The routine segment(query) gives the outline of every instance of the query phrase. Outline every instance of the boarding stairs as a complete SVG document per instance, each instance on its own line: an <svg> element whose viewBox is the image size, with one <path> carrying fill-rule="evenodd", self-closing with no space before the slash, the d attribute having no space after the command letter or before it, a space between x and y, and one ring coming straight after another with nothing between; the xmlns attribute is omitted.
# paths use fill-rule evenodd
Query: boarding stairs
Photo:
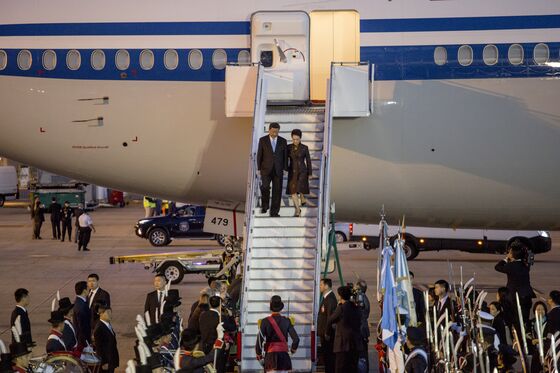
<svg viewBox="0 0 560 373"><path fill-rule="evenodd" d="M241 372L259 372L263 369L256 359L255 346L257 338L259 321L270 315L269 302L272 295L281 295L284 305L283 315L293 317L300 342L297 352L291 356L293 372L310 372L314 370L316 353L315 328L319 302L319 282L322 270L322 261L328 237L330 196L330 162L333 103L331 94L333 87L332 72L327 91L327 97L324 106L270 106L267 97L267 73L259 66L257 78L253 122L253 137L248 178L245 214L244 270L240 325L241 336ZM260 180L257 174L256 156L259 138L267 134L270 122L278 122L280 126L280 135L291 142L290 133L295 127L303 131L302 142L309 147L313 172L309 181L311 193L306 196L307 204L301 208L301 217L294 217L295 209L292 199L285 193L288 173L285 173L282 188L282 201L278 218L261 213L260 198ZM287 345L292 346L290 338Z"/></svg>

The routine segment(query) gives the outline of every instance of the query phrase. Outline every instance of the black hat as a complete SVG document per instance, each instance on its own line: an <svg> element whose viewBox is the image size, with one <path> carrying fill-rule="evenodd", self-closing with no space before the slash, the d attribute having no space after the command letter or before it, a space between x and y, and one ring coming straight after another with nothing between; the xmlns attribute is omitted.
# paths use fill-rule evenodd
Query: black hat
<svg viewBox="0 0 560 373"><path fill-rule="evenodd" d="M62 311L58 310L57 311L53 311L51 312L51 316L48 322L52 324L59 324L64 322L64 315Z"/></svg>
<svg viewBox="0 0 560 373"><path fill-rule="evenodd" d="M183 299L179 296L179 292L178 289L169 289L167 295L165 299L165 306L173 307L177 307L181 305L181 304L180 300Z"/></svg>
<svg viewBox="0 0 560 373"><path fill-rule="evenodd" d="M424 329L416 327L407 327L406 332L407 336L410 341L421 343L422 342L426 339L426 334Z"/></svg>
<svg viewBox="0 0 560 373"><path fill-rule="evenodd" d="M12 359L29 354L32 352L31 346L27 343L23 342L18 342L10 344L10 354Z"/></svg>
<svg viewBox="0 0 560 373"><path fill-rule="evenodd" d="M72 309L74 305L72 303L69 297L66 297L62 298L58 301L59 311L66 313L71 309Z"/></svg>
<svg viewBox="0 0 560 373"><path fill-rule="evenodd" d="M164 366L163 362L159 353L154 353L148 357L147 358L147 367L149 367L149 371L147 372L152 372L152 370L159 368Z"/></svg>
<svg viewBox="0 0 560 373"><path fill-rule="evenodd" d="M13 372L11 360L11 357L9 353L0 353L0 373L11 373Z"/></svg>
<svg viewBox="0 0 560 373"><path fill-rule="evenodd" d="M273 312L279 312L284 308L284 304L282 301L281 297L277 295L273 295L270 301L270 310Z"/></svg>
<svg viewBox="0 0 560 373"><path fill-rule="evenodd" d="M172 330L171 329L167 323L163 324L164 323L157 323L149 326L148 327L146 331L147 336L149 337L152 342L166 335L171 334Z"/></svg>
<svg viewBox="0 0 560 373"><path fill-rule="evenodd" d="M195 345L199 342L200 338L199 334L194 330L190 329L186 329L182 331L181 336L181 346L184 348L189 349L194 348Z"/></svg>

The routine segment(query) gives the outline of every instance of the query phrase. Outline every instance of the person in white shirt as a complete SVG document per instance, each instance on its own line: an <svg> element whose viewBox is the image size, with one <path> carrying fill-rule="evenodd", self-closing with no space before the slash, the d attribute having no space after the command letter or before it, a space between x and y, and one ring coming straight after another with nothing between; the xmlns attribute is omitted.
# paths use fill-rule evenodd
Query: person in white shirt
<svg viewBox="0 0 560 373"><path fill-rule="evenodd" d="M82 215L81 214L78 220L79 222L79 230L80 234L79 235L78 250L79 252L83 247L83 251L89 251L88 246L90 239L92 230L96 232L91 216L85 210Z"/></svg>

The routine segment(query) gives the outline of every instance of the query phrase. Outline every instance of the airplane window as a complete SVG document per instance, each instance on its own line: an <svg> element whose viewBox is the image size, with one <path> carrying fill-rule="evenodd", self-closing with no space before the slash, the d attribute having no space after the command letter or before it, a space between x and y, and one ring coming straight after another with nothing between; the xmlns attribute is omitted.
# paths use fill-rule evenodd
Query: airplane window
<svg viewBox="0 0 560 373"><path fill-rule="evenodd" d="M6 68L7 64L7 54L5 51L1 50L0 51L0 70L4 70Z"/></svg>
<svg viewBox="0 0 560 373"><path fill-rule="evenodd" d="M56 53L52 50L45 50L42 56L42 62L44 69L50 71L55 69L57 62L57 58Z"/></svg>
<svg viewBox="0 0 560 373"><path fill-rule="evenodd" d="M66 61L67 67L71 70L77 70L80 68L81 64L81 56L79 51L75 50L69 50L66 57Z"/></svg>
<svg viewBox="0 0 560 373"><path fill-rule="evenodd" d="M486 45L483 50L483 60L486 65L495 65L498 61L499 54L498 49L495 45Z"/></svg>
<svg viewBox="0 0 560 373"><path fill-rule="evenodd" d="M143 70L150 70L153 68L154 64L154 55L152 51L150 50L143 50L140 55L140 65Z"/></svg>
<svg viewBox="0 0 560 373"><path fill-rule="evenodd" d="M522 46L518 44L514 44L509 47L508 54L508 58L509 62L513 65L519 65L523 63L524 57L524 52Z"/></svg>
<svg viewBox="0 0 560 373"><path fill-rule="evenodd" d="M95 50L92 52L91 59L91 65L93 69L97 71L101 70L105 67L106 61L105 53L101 50Z"/></svg>
<svg viewBox="0 0 560 373"><path fill-rule="evenodd" d="M188 63L190 68L194 70L197 70L201 68L203 63L203 56L201 51L197 49L194 49L189 52L188 59Z"/></svg>
<svg viewBox="0 0 560 373"><path fill-rule="evenodd" d="M227 64L227 54L225 50L221 49L218 49L213 52L212 59L212 63L215 69L221 70L225 68Z"/></svg>
<svg viewBox="0 0 560 373"><path fill-rule="evenodd" d="M472 64L473 60L473 52L472 48L468 45L464 45L459 48L458 53L458 61L460 65L464 66L468 66Z"/></svg>
<svg viewBox="0 0 560 373"><path fill-rule="evenodd" d="M17 62L19 69L24 70L28 70L31 68L32 62L32 55L30 51L28 50L23 50L18 53L17 60Z"/></svg>
<svg viewBox="0 0 560 373"><path fill-rule="evenodd" d="M548 62L549 58L549 49L547 45L543 43L539 43L534 47L533 54L533 58L536 64L544 64Z"/></svg>
<svg viewBox="0 0 560 373"><path fill-rule="evenodd" d="M239 65L250 65L251 63L251 55L249 51L245 50L241 50L238 54L238 59L237 61Z"/></svg>
<svg viewBox="0 0 560 373"><path fill-rule="evenodd" d="M170 49L165 52L164 57L164 64L167 70L175 70L178 66L179 61L179 57L177 51L175 50Z"/></svg>
<svg viewBox="0 0 560 373"><path fill-rule="evenodd" d="M129 68L130 62L130 55L128 51L126 50L118 50L115 56L115 61L116 67L120 70L125 70Z"/></svg>
<svg viewBox="0 0 560 373"><path fill-rule="evenodd" d="M435 48L434 53L434 61L436 65L441 66L445 65L447 62L447 51L445 47L440 46Z"/></svg>

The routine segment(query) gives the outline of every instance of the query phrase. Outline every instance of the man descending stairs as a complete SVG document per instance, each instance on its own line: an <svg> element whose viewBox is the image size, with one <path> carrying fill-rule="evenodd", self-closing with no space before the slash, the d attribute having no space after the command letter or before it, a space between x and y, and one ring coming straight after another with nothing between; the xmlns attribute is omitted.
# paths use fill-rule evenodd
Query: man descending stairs
<svg viewBox="0 0 560 373"><path fill-rule="evenodd" d="M279 135L290 140L290 134L293 129L300 129L302 133L302 143L309 147L313 171L309 181L310 192L306 197L306 205L301 207L300 217L294 217L295 209L293 200L286 194L287 174L283 172L276 179L270 178L281 193L279 211L273 210L274 202L267 206L260 206L261 189L259 183L252 183L251 197L247 201L252 201L247 212L252 214L249 220L245 258L244 289L241 313L242 345L242 357L241 368L243 372L262 371L262 367L256 359L255 346L258 330L258 321L270 315L270 299L272 295L279 295L285 304L283 315L291 317L295 322L294 327L300 338L299 348L291 357L293 371L308 372L312 370L312 360L315 354L314 333L317 282L320 274L320 218L322 211L319 201L321 194L321 174L325 109L319 108L268 107L264 120L259 125L255 124L255 139L266 134L270 123L280 123ZM278 151L286 144L278 138L275 143L265 138L270 146ZM270 211L264 212L264 207L270 207ZM258 145L258 141L253 141L254 147ZM263 189L266 198L267 189Z"/></svg>

